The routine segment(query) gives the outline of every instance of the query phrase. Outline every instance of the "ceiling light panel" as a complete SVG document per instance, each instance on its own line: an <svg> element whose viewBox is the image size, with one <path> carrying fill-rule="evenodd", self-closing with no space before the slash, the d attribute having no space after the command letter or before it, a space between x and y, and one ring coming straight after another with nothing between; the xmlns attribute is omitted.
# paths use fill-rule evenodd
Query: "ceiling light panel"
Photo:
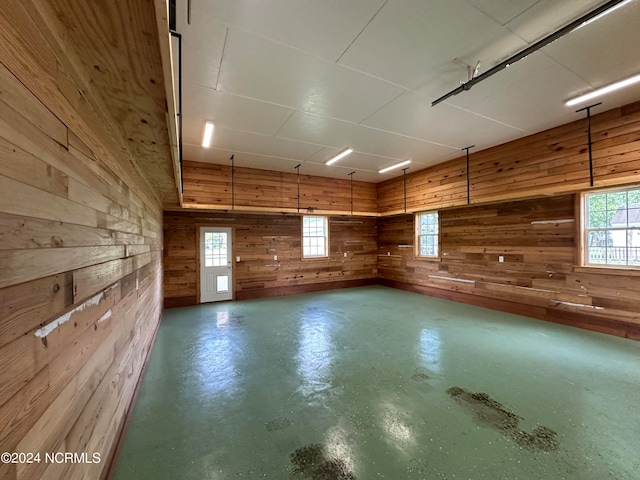
<svg viewBox="0 0 640 480"><path fill-rule="evenodd" d="M326 165L331 165L342 159L353 152L353 149L349 148L347 148L336 155L326 162Z"/></svg>
<svg viewBox="0 0 640 480"><path fill-rule="evenodd" d="M629 87L638 83L640 83L640 74L635 75L611 84L604 86L593 91L579 96L569 100L564 103L568 106L574 106L579 104L621 89Z"/></svg>
<svg viewBox="0 0 640 480"><path fill-rule="evenodd" d="M379 170L378 173L383 174L399 168L404 167L410 164L412 160L407 160L402 162L401 162Z"/></svg>
<svg viewBox="0 0 640 480"><path fill-rule="evenodd" d="M208 149L211 145L212 140L214 132L214 128L215 128L213 123L209 121L208 120L205 124L202 143L202 146Z"/></svg>

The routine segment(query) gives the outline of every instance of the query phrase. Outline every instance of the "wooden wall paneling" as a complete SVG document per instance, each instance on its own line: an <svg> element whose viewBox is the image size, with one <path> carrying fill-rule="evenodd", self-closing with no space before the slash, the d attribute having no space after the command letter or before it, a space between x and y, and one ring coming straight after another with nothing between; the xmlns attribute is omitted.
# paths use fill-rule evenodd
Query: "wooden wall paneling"
<svg viewBox="0 0 640 480"><path fill-rule="evenodd" d="M139 176L139 164L153 156L152 168L167 159L162 152L166 145L160 117L164 123L164 106L147 99L130 97L131 89L156 90L144 65L123 57L112 64L108 45L99 48L100 34L82 46L79 36L87 34L86 25L57 39L56 33L82 9L97 7L62 2L11 2L0 11L0 84L0 240L0 359L5 367L0 374L0 450L42 452L86 447L102 454L101 464L53 466L45 464L0 465L1 479L64 478L100 478L107 465L160 318L162 303L162 205L148 182ZM113 16L121 12L128 23L154 8L150 2L105 5L100 15L87 17L92 22L120 23ZM122 124L132 121L139 122L130 141L122 132ZM128 30L127 45L139 45L141 29ZM102 101L120 87L111 105ZM155 22L153 15L140 17L147 26ZM93 66L118 65L108 73ZM141 40L151 45L153 35ZM107 89L105 79L114 83Z"/></svg>
<svg viewBox="0 0 640 480"><path fill-rule="evenodd" d="M470 161L471 203L477 204L576 192L589 188L589 172L587 150L586 120L579 119L571 123L479 152L471 152ZM594 115L592 121L595 185L600 186L622 185L640 181L640 108L638 103ZM444 179L443 172L454 172L464 163L461 157L408 175L408 210L413 211L464 205L460 192L465 180L460 176L458 183L449 183L441 190L437 190ZM398 177L378 184L379 211L385 215L402 212L402 179ZM450 196L440 198L439 191ZM415 194L411 186L417 187Z"/></svg>
<svg viewBox="0 0 640 480"><path fill-rule="evenodd" d="M317 289L319 284L332 284L336 282L359 282L376 278L376 219L367 217L333 216L329 218L330 232L330 257L325 259L302 260L301 255L301 223L299 215L269 215L234 213L165 212L164 233L164 291L166 305L182 305L197 303L198 268L197 235L197 226L232 226L234 231L234 248L233 257L240 256L241 262L235 264L234 277L235 296L239 299Z"/></svg>
<svg viewBox="0 0 640 480"><path fill-rule="evenodd" d="M297 211L297 177L295 173L278 172L238 167L235 171L234 205L236 209L267 210L292 213ZM184 161L184 206L188 208L204 208L222 210L231 210L231 166ZM300 201L301 213L310 208L318 212L348 214L351 210L350 181L346 180L312 176L300 174ZM353 181L353 210L356 215L375 215L377 211L377 194L375 185L365 182Z"/></svg>
<svg viewBox="0 0 640 480"><path fill-rule="evenodd" d="M577 236L575 195L553 197L440 210L441 226L441 257L437 260L415 259L413 251L413 214L378 218L378 270L381 283L492 308L492 302L500 302L500 309L557 322L561 312L567 312L574 325L624 336L636 335L639 315L635 299L640 288L640 276L629 272L576 267ZM499 262L499 255L504 256L504 263Z"/></svg>

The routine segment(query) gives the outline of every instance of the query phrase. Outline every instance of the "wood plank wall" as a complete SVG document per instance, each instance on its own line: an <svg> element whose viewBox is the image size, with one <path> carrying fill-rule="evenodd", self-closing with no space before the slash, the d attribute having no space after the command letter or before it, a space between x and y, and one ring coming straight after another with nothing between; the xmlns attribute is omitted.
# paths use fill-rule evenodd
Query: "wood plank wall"
<svg viewBox="0 0 640 480"><path fill-rule="evenodd" d="M39 7L48 11L54 4L64 11L62 2L9 2L0 9L0 213L0 409L0 452L40 452L41 462L0 464L0 476L3 480L66 479L98 479L104 473L130 403L162 311L162 205L148 183L139 176L122 145L128 143L111 127L124 119L107 119L109 112L96 110L104 92L92 82L78 83L77 72L68 71L72 61L60 55L75 52L71 40L80 31L57 39L47 28L56 29L64 16L40 16ZM100 463L46 463L45 452L66 452L100 454ZM155 26L152 3L145 2L152 14L141 22ZM122 63L114 70L102 70L116 82ZM124 106L124 88L117 99L107 98L115 105ZM110 19L104 11L102 16L82 19L94 21ZM137 65L137 73L150 79L141 64ZM66 53L61 50L58 41L68 42ZM106 31L93 31L93 41ZM137 38L127 37L135 46Z"/></svg>
<svg viewBox="0 0 640 480"><path fill-rule="evenodd" d="M293 214L281 215L205 212L164 212L164 249L165 303L167 307L198 304L198 226L231 226L234 231L233 257L240 256L242 262L234 264L234 290L236 299L245 299L375 283L377 274L376 227L376 218L352 216L333 216L329 218L330 238L330 256L326 259L301 260L301 217Z"/></svg>
<svg viewBox="0 0 640 480"><path fill-rule="evenodd" d="M470 199L472 204L476 204L574 192L590 188L586 120L582 119L571 123L479 152L470 152ZM622 185L640 181L640 102L597 114L592 117L592 131L595 187ZM466 162L464 156L436 166L407 174L407 212L423 210L467 205ZM399 177L378 184L378 211L383 215L403 213L403 180Z"/></svg>
<svg viewBox="0 0 640 480"><path fill-rule="evenodd" d="M382 284L482 306L627 337L640 339L640 313L637 308L640 297L640 273L576 267L576 235L574 194L538 199L440 210L441 230L441 260L417 259L414 254L414 219L412 214L378 218L378 272ZM504 256L504 263L499 263L499 256Z"/></svg>
<svg viewBox="0 0 640 480"><path fill-rule="evenodd" d="M297 212L298 202L298 176L294 173L278 172L248 168L235 168L233 197L236 210L243 210L281 212ZM353 211L354 215L375 215L377 211L377 193L375 184L365 182L353 181L353 206L351 202L351 184L349 180L334 179L300 174L300 205L302 212L312 208L314 213L333 214L349 214ZM184 194L183 199L185 208L202 208L218 210L230 210L232 203L232 175L230 166L184 161Z"/></svg>

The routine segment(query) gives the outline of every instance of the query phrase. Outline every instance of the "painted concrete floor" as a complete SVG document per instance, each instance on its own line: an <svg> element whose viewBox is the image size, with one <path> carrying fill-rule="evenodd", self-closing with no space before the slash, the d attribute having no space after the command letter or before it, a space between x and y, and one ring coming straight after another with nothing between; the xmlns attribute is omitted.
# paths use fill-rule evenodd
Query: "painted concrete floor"
<svg viewBox="0 0 640 480"><path fill-rule="evenodd" d="M637 480L640 476L640 343L388 288L376 286L275 298L213 304L165 311L116 468L116 479L184 480L253 478L312 480L383 479L524 479Z"/></svg>

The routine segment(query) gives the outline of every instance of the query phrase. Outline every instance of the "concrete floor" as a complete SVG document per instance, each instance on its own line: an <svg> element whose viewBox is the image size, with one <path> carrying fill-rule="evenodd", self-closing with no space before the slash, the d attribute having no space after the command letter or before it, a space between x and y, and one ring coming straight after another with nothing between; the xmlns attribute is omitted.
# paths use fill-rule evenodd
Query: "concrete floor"
<svg viewBox="0 0 640 480"><path fill-rule="evenodd" d="M640 469L640 343L383 287L368 287L266 299L213 304L165 311L116 468L116 479L179 479L184 480L254 478L327 480L342 479L523 479L638 480Z"/></svg>

